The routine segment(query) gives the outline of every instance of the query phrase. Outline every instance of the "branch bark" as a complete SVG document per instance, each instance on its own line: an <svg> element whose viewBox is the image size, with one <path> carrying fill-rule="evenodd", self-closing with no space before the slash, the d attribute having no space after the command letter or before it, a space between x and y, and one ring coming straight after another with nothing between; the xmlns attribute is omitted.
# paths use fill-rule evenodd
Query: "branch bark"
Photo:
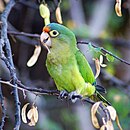
<svg viewBox="0 0 130 130"><path fill-rule="evenodd" d="M40 37L40 35L38 34L34 34L22 32L8 31L9 34L16 35L17 37L17 35L31 37L39 39ZM128 65L130 65L130 63L127 61L115 55L109 51L105 49L102 47L100 47L102 52L107 53L115 58L120 61ZM83 41L78 41L77 44L89 44L89 42ZM91 43L94 48L99 48L99 47L92 43ZM129 40L127 44L128 46L129 48ZM111 39L110 41L112 41ZM96 38L96 40L97 40L97 39ZM114 41L115 41L115 40L114 39ZM123 41L124 43L124 40ZM29 42L29 44L30 44L30 43ZM33 43L33 45L34 45L34 44ZM36 43L36 45L37 45L37 44Z"/></svg>
<svg viewBox="0 0 130 130"><path fill-rule="evenodd" d="M4 130L3 129L5 123L6 113L6 109L4 103L4 99L1 87L1 83L0 86L0 101L2 109L2 117L0 126L0 130Z"/></svg>
<svg viewBox="0 0 130 130"><path fill-rule="evenodd" d="M105 53L107 53L115 58L121 62L126 63L124 64L130 65L130 63L123 59L115 55L109 51L105 49L102 47L100 47L101 51ZM80 44L89 44L89 42L82 41L80 41L76 43ZM91 45L95 48L100 48L94 44L91 43Z"/></svg>
<svg viewBox="0 0 130 130"><path fill-rule="evenodd" d="M11 81L14 86L17 86L16 79L17 81L17 78L15 70L13 61L12 56L11 48L10 46L10 42L7 35L7 27L8 29L7 21L9 14L12 8L15 4L15 0L10 0L5 9L1 15L2 26L1 31L1 37L0 52L0 56L1 58L5 63L10 71L11 79L13 81ZM15 123L14 130L19 130L21 122L20 113L20 104L19 99L18 92L17 88L13 88L13 93L15 105Z"/></svg>

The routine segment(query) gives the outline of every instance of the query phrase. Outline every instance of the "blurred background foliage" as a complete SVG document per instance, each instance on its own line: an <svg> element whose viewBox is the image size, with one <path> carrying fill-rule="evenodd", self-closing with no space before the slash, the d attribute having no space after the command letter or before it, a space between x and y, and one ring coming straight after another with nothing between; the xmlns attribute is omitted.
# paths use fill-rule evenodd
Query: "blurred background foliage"
<svg viewBox="0 0 130 130"><path fill-rule="evenodd" d="M74 32L76 36L78 41L83 41L94 42L97 46L102 46L116 55L121 57L125 59L130 62L130 0L122 0L122 17L118 17L115 12L114 8L115 4L115 0L62 0L61 7L62 16L63 20L63 24L70 28ZM51 96L40 96L37 98L36 105L38 106L39 116L39 120L38 124L34 127L30 127L27 125L22 123L21 130L25 129L30 130L94 130L90 118L90 105L86 103L80 102L73 104L67 101L61 101L55 97ZM26 86L33 87L39 87L47 89L56 89L55 85L53 81L50 77L47 71L45 66L45 62L47 51L44 47L42 50L42 52L37 63L33 67L29 68L27 67L26 63L33 53L34 49L34 46L28 44L31 42L38 42L32 38L22 37L9 35L11 43L13 53L13 57L17 73L19 78ZM40 34L44 25L43 19L40 16L39 12L39 8L40 0L19 0L14 7L11 12L9 16L9 30L16 30L31 33L35 33ZM99 77L97 82L106 88L107 90L106 98L109 100L116 109L118 113L122 127L126 130L129 130L130 122L130 92L127 87L121 89L103 80ZM123 81L125 83L130 85L130 67L116 60L113 62L108 62L107 60L103 60L107 66L104 70L109 74L107 75L112 75ZM3 91L5 98L5 102L7 110L8 115L4 129L13 129L14 117L12 113L14 113L14 107L11 92L11 88L3 85ZM95 69L94 62L91 58L95 55L89 50L87 45L79 45L79 47L89 61L95 74ZM51 12L51 22L56 22L55 14L55 10L58 4L58 0L45 0ZM0 77L4 80L9 80L9 72L6 67L4 63L0 60ZM27 98L24 100L22 92L19 92L20 95L21 107L27 102L33 102L34 98L35 98L33 94L27 93ZM0 11L2 12L6 4L9 0L0 0ZM127 90L124 92L125 88Z"/></svg>

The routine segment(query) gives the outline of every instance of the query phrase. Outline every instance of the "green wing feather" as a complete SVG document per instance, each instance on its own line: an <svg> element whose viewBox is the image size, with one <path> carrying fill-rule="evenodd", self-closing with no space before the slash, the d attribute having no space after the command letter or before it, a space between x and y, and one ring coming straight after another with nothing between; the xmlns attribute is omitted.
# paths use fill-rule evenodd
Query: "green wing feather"
<svg viewBox="0 0 130 130"><path fill-rule="evenodd" d="M98 91L95 92L96 96L100 99L98 99L97 100L101 99L100 100L104 101L103 102L108 104L109 105L111 104L98 92L105 92L105 89L102 87L98 85L97 84L97 88L96 85L96 81L94 75L90 66L87 60L83 54L78 50L75 55L76 55L77 62L79 69L80 72L86 83L87 82L88 82L95 85L96 89ZM93 96L89 97L92 98L94 100L96 100L95 97Z"/></svg>
<svg viewBox="0 0 130 130"><path fill-rule="evenodd" d="M81 50L77 50L76 54L75 54L77 62L79 69L80 72L86 83L88 83L88 82L92 84L95 82L95 78L92 70L87 60L84 55L79 51Z"/></svg>

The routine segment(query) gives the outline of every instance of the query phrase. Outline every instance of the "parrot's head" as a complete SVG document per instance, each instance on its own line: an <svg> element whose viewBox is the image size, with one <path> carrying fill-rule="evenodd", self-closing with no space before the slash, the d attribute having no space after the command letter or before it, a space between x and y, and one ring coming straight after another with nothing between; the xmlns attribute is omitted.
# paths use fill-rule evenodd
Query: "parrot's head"
<svg viewBox="0 0 130 130"><path fill-rule="evenodd" d="M66 27L62 25L55 23L51 23L49 24L43 28L43 31L40 37L41 43L45 46L49 47L50 48L54 48L52 47L56 46L57 43L62 44L67 44L71 47L75 47L76 45L76 39L74 33Z"/></svg>

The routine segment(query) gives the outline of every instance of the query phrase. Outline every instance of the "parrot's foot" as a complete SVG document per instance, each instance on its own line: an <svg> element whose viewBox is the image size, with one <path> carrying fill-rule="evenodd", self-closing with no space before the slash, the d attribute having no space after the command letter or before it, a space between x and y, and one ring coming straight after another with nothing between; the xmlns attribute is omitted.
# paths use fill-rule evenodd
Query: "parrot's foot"
<svg viewBox="0 0 130 130"><path fill-rule="evenodd" d="M65 98L66 99L68 95L68 92L64 90L62 91L60 91L60 93L58 97L58 98L62 99Z"/></svg>
<svg viewBox="0 0 130 130"><path fill-rule="evenodd" d="M76 91L72 91L72 92L68 94L68 99L70 100L74 103L78 100L76 99L81 99L82 98L81 95L79 95Z"/></svg>

